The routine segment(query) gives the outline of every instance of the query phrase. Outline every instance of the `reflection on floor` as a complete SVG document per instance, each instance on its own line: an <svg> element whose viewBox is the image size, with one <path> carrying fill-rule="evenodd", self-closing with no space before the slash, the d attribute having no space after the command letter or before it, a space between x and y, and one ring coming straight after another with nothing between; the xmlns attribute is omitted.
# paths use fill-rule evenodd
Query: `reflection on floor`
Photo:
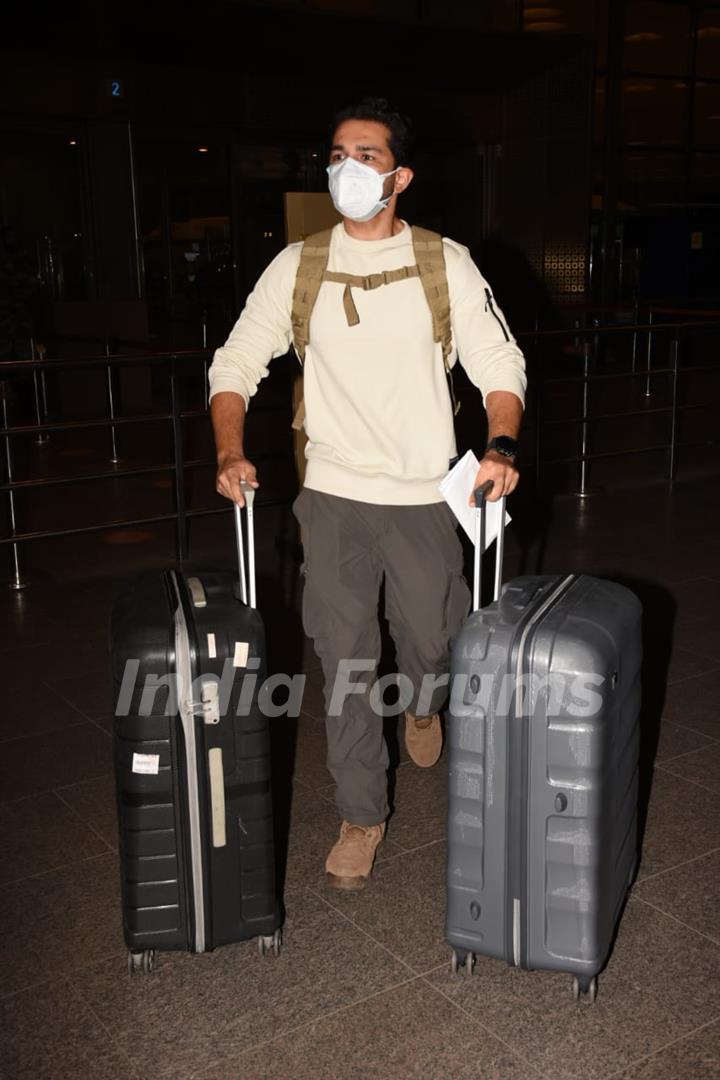
<svg viewBox="0 0 720 1080"><path fill-rule="evenodd" d="M391 734L394 811L374 878L361 894L339 895L324 887L323 860L338 827L324 757L321 691L316 658L299 630L292 546L276 540L293 532L287 511L258 509L259 601L268 626L272 668L308 672L308 688L300 720L274 720L275 770L286 911L285 946L279 958L259 957L254 944L235 945L204 956L163 954L151 976L128 978L120 926L106 634L107 612L122 578L166 562L172 535L165 526L138 532L132 544L109 544L100 536L50 541L30 548L27 591L0 594L3 709L0 715L0 1077L38 1080L294 1078L395 1077L622 1077L626 1080L717 1076L720 1072L720 640L720 501L707 484L686 482L671 495L658 488L547 502L519 492L508 540L506 577L522 572L583 570L617 578L635 588L645 605L645 703L643 713L643 844L640 871L595 1005L572 1002L567 976L521 971L481 959L474 978L452 978L443 933L445 757L433 771L416 770ZM193 564L232 565L227 517L193 524Z"/></svg>

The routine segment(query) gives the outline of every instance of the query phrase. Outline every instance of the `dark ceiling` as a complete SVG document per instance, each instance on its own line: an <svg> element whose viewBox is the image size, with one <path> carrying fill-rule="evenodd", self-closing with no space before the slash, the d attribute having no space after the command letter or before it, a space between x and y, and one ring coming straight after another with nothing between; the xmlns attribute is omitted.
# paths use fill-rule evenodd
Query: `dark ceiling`
<svg viewBox="0 0 720 1080"><path fill-rule="evenodd" d="M295 72L302 68L303 80L326 79L334 74L374 77L390 73L417 82L419 73L429 86L440 80L447 89L501 89L576 51L579 41L576 36L559 36L485 34L472 29L441 27L347 17L213 0L186 8L177 3L110 3L100 2L47 7L40 18L33 4L9 4L3 15L3 51L82 60L113 60L219 70L273 73L290 94Z"/></svg>

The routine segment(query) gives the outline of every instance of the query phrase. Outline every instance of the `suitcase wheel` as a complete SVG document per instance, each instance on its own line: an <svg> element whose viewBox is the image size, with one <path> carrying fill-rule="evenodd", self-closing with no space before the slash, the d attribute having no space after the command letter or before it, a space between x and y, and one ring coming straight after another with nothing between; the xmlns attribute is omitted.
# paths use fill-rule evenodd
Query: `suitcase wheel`
<svg viewBox="0 0 720 1080"><path fill-rule="evenodd" d="M591 977L583 976L574 976L572 982L572 995L574 1001L578 1001L581 994L586 995L590 1003L594 1003L597 996L597 979L595 976Z"/></svg>
<svg viewBox="0 0 720 1080"><path fill-rule="evenodd" d="M148 975L153 969L154 965L155 953L154 949L138 952L128 951L128 957L127 962L128 970L128 974L132 975L140 971Z"/></svg>
<svg viewBox="0 0 720 1080"><path fill-rule="evenodd" d="M467 976L471 976L473 972L475 958L473 953L462 950L457 950L453 948L451 958L451 971L454 976L462 969Z"/></svg>
<svg viewBox="0 0 720 1080"><path fill-rule="evenodd" d="M264 956L267 952L272 952L275 957L279 955L282 943L282 932L279 928L271 935L267 935L258 937L258 952L260 956Z"/></svg>

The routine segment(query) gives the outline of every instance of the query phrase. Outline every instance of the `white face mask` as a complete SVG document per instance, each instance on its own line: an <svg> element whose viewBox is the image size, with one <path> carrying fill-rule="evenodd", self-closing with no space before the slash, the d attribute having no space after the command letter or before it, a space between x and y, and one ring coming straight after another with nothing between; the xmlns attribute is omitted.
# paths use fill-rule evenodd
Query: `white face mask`
<svg viewBox="0 0 720 1080"><path fill-rule="evenodd" d="M327 169L329 180L329 190L336 209L342 216L358 222L369 221L387 207L392 195L382 198L384 180L399 170L397 168L385 174L380 174L366 164L357 161L353 158L347 157L342 162L331 164Z"/></svg>

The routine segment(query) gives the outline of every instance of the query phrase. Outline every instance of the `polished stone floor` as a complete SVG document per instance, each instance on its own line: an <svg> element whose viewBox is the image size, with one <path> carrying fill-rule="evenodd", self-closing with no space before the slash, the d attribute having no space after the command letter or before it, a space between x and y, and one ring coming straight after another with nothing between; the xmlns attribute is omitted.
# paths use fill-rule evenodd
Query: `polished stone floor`
<svg viewBox="0 0 720 1080"><path fill-rule="evenodd" d="M324 734L317 660L298 630L292 547L276 541L291 530L283 512L258 509L259 602L267 621L272 666L290 665L309 674L304 713L298 721L273 721L279 844L286 914L284 947L279 957L260 957L252 942L204 955L163 954L151 975L128 978L120 921L106 626L113 595L127 576L165 563L172 543L164 527L130 531L122 544L109 534L39 543L28 552L29 588L18 595L2 589L0 768L0 1076L5 1080L108 1080L410 1077L695 1080L720 1076L720 554L720 504L717 481L679 483L672 494L657 486L597 495L584 503L572 498L538 499L528 490L515 501L507 546L507 573L582 570L610 576L634 587L645 605L645 667L642 748L643 859L595 1005L572 1002L568 976L511 969L496 961L480 960L473 978L453 978L443 937L446 780L446 759L430 772L415 769L390 731L394 812L372 881L360 894L337 895L323 884L323 859L338 827L324 759ZM231 566L232 548L225 518L193 524L193 563Z"/></svg>

